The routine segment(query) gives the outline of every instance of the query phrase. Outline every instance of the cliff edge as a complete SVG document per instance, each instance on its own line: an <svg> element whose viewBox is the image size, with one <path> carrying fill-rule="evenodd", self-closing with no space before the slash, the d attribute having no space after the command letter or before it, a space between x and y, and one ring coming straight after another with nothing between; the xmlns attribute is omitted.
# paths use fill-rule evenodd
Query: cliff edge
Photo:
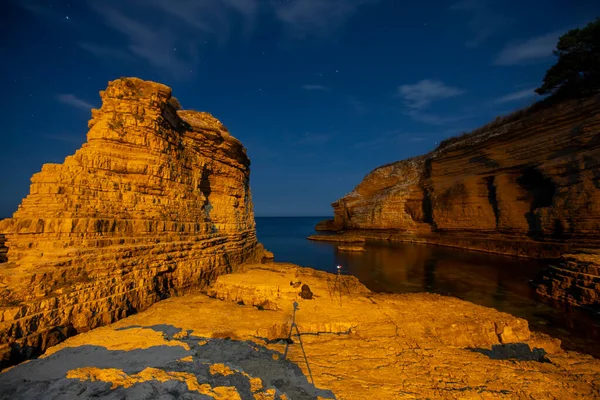
<svg viewBox="0 0 600 400"><path fill-rule="evenodd" d="M487 125L467 135L445 141L434 151L426 155L382 166L369 173L353 191L332 204L334 211L334 221L320 224L331 229L348 231L368 237L416 241L535 258L557 258L566 253L573 253L587 247L598 247L600 241L600 94L595 96L521 111ZM600 277L588 281L600 285Z"/></svg>
<svg viewBox="0 0 600 400"><path fill-rule="evenodd" d="M107 89L101 92L102 107L93 111L86 143L62 164L46 164L32 177L30 192L11 218L0 221L0 238L6 238L7 262L0 263L0 354L2 367L35 355L70 336L112 322L139 311L164 298L206 285L222 273L231 271L236 265L256 257L262 248L257 243L249 182L250 162L243 147L216 118L207 113L181 110L167 86L134 78L124 78L109 82Z"/></svg>

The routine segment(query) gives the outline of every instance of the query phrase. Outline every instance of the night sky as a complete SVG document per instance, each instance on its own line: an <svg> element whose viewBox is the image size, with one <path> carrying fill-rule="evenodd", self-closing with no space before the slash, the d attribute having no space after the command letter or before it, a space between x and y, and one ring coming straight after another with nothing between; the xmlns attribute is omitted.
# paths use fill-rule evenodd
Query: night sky
<svg viewBox="0 0 600 400"><path fill-rule="evenodd" d="M560 34L589 22L600 14L600 3L596 0L409 1L391 0L146 0L48 1L3 0L0 18L0 82L2 87L0 161L0 217L9 217L29 190L30 176L41 169L42 163L60 163L84 143L91 107L100 107L99 93L109 82L122 76L133 76L168 84L184 108L211 112L245 145L252 161L251 186L257 216L315 216L331 214L330 203L352 190L368 172L377 166L431 151L440 140L467 131L535 101L533 90L540 84L547 68L555 61L552 51Z"/></svg>

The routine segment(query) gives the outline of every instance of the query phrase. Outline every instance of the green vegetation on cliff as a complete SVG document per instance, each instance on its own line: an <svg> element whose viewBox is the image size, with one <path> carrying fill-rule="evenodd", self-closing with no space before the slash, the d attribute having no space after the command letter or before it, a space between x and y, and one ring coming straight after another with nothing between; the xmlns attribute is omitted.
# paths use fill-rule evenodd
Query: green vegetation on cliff
<svg viewBox="0 0 600 400"><path fill-rule="evenodd" d="M600 18L598 18L583 28L572 29L560 37L554 53L558 58L557 63L548 70L544 78L542 86L535 90L537 94L544 95L549 94L561 97L575 97L592 94L600 89Z"/></svg>

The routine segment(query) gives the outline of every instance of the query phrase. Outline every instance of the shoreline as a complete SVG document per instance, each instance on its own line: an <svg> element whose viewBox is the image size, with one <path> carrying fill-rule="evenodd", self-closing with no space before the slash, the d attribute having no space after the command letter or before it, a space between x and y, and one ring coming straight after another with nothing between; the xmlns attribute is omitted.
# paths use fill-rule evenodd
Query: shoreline
<svg viewBox="0 0 600 400"><path fill-rule="evenodd" d="M576 251L571 244L556 242L541 242L523 238L509 239L505 236L485 237L481 235L471 235L467 233L451 233L437 234L433 233L423 234L412 234L380 231L350 230L341 232L328 231L329 234L318 233L308 236L307 240L340 243L376 242L381 243L411 243L453 248L469 251L527 259L547 261L560 259L561 254ZM467 242L472 245L459 244Z"/></svg>
<svg viewBox="0 0 600 400"><path fill-rule="evenodd" d="M143 311L108 325L72 337L48 350L43 356L0 373L0 386L6 387L5 396L25 398L50 385L54 394L73 395L75 389L87 395L132 395L141 391L157 397L169 389L180 393L199 392L214 398L296 399L320 397L341 399L422 397L445 398L454 394L514 398L562 396L572 398L600 396L600 361L588 355L562 350L558 340L529 330L527 321L496 310L451 297L425 293L407 294L379 294L371 292L353 276L345 275L340 297L333 286L336 275L287 263L243 264L236 272L219 276L203 293L192 293L163 300ZM300 303L296 318L302 344L294 337L287 343L293 301ZM297 282L309 285L313 299L302 299ZM283 360L286 342L289 346L288 360Z"/></svg>

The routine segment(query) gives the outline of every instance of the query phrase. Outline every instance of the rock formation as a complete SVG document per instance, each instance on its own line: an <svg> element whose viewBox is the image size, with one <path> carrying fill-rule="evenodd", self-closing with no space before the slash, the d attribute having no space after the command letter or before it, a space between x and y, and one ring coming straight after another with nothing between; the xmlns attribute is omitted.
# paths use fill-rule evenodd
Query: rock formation
<svg viewBox="0 0 600 400"><path fill-rule="evenodd" d="M238 272L219 276L206 291L208 296L196 293L159 302L146 311L72 338L50 349L39 359L19 365L0 375L0 399L59 398L199 398L199 394L218 399L399 399L403 398L436 399L591 399L600 397L600 361L590 356L562 350L558 341L542 334L529 332L527 321L455 298L431 294L378 294L370 292L354 276L344 276L343 294L331 293L336 275L288 264L246 265ZM313 299L302 299L291 281L310 286ZM295 319L301 337L289 334L294 301L299 304Z"/></svg>
<svg viewBox="0 0 600 400"><path fill-rule="evenodd" d="M333 219L328 219L326 220L320 221L315 227L316 232L317 231L337 231L337 228Z"/></svg>
<svg viewBox="0 0 600 400"><path fill-rule="evenodd" d="M560 261L544 270L539 273L533 283L537 287L536 292L542 295L565 304L573 306L584 306L600 313L600 251L588 251L584 253L562 255Z"/></svg>
<svg viewBox="0 0 600 400"><path fill-rule="evenodd" d="M583 247L597 247L600 241L600 95L568 101L544 107L537 106L498 120L467 135L445 141L434 151L426 155L382 166L369 173L352 192L333 203L335 229L360 232L363 237L422 242L535 258L555 258Z"/></svg>
<svg viewBox="0 0 600 400"><path fill-rule="evenodd" d="M337 246L337 250L339 251L352 252L364 252L367 250L362 246L358 246L340 245L342 246Z"/></svg>
<svg viewBox="0 0 600 400"><path fill-rule="evenodd" d="M6 262L7 261L7 257L6 254L8 250L8 249L6 246L6 239L4 235L0 234L0 263Z"/></svg>
<svg viewBox="0 0 600 400"><path fill-rule="evenodd" d="M46 164L32 178L30 192L11 218L0 222L0 233L6 237L8 262L0 265L0 356L3 366L37 354L68 336L110 323L146 308L157 301L204 285L243 262L259 256L249 184L249 161L244 148L217 119L206 113L179 110L169 87L133 78L123 78L109 83L108 88L101 92L102 107L93 111L86 143L62 164Z"/></svg>

